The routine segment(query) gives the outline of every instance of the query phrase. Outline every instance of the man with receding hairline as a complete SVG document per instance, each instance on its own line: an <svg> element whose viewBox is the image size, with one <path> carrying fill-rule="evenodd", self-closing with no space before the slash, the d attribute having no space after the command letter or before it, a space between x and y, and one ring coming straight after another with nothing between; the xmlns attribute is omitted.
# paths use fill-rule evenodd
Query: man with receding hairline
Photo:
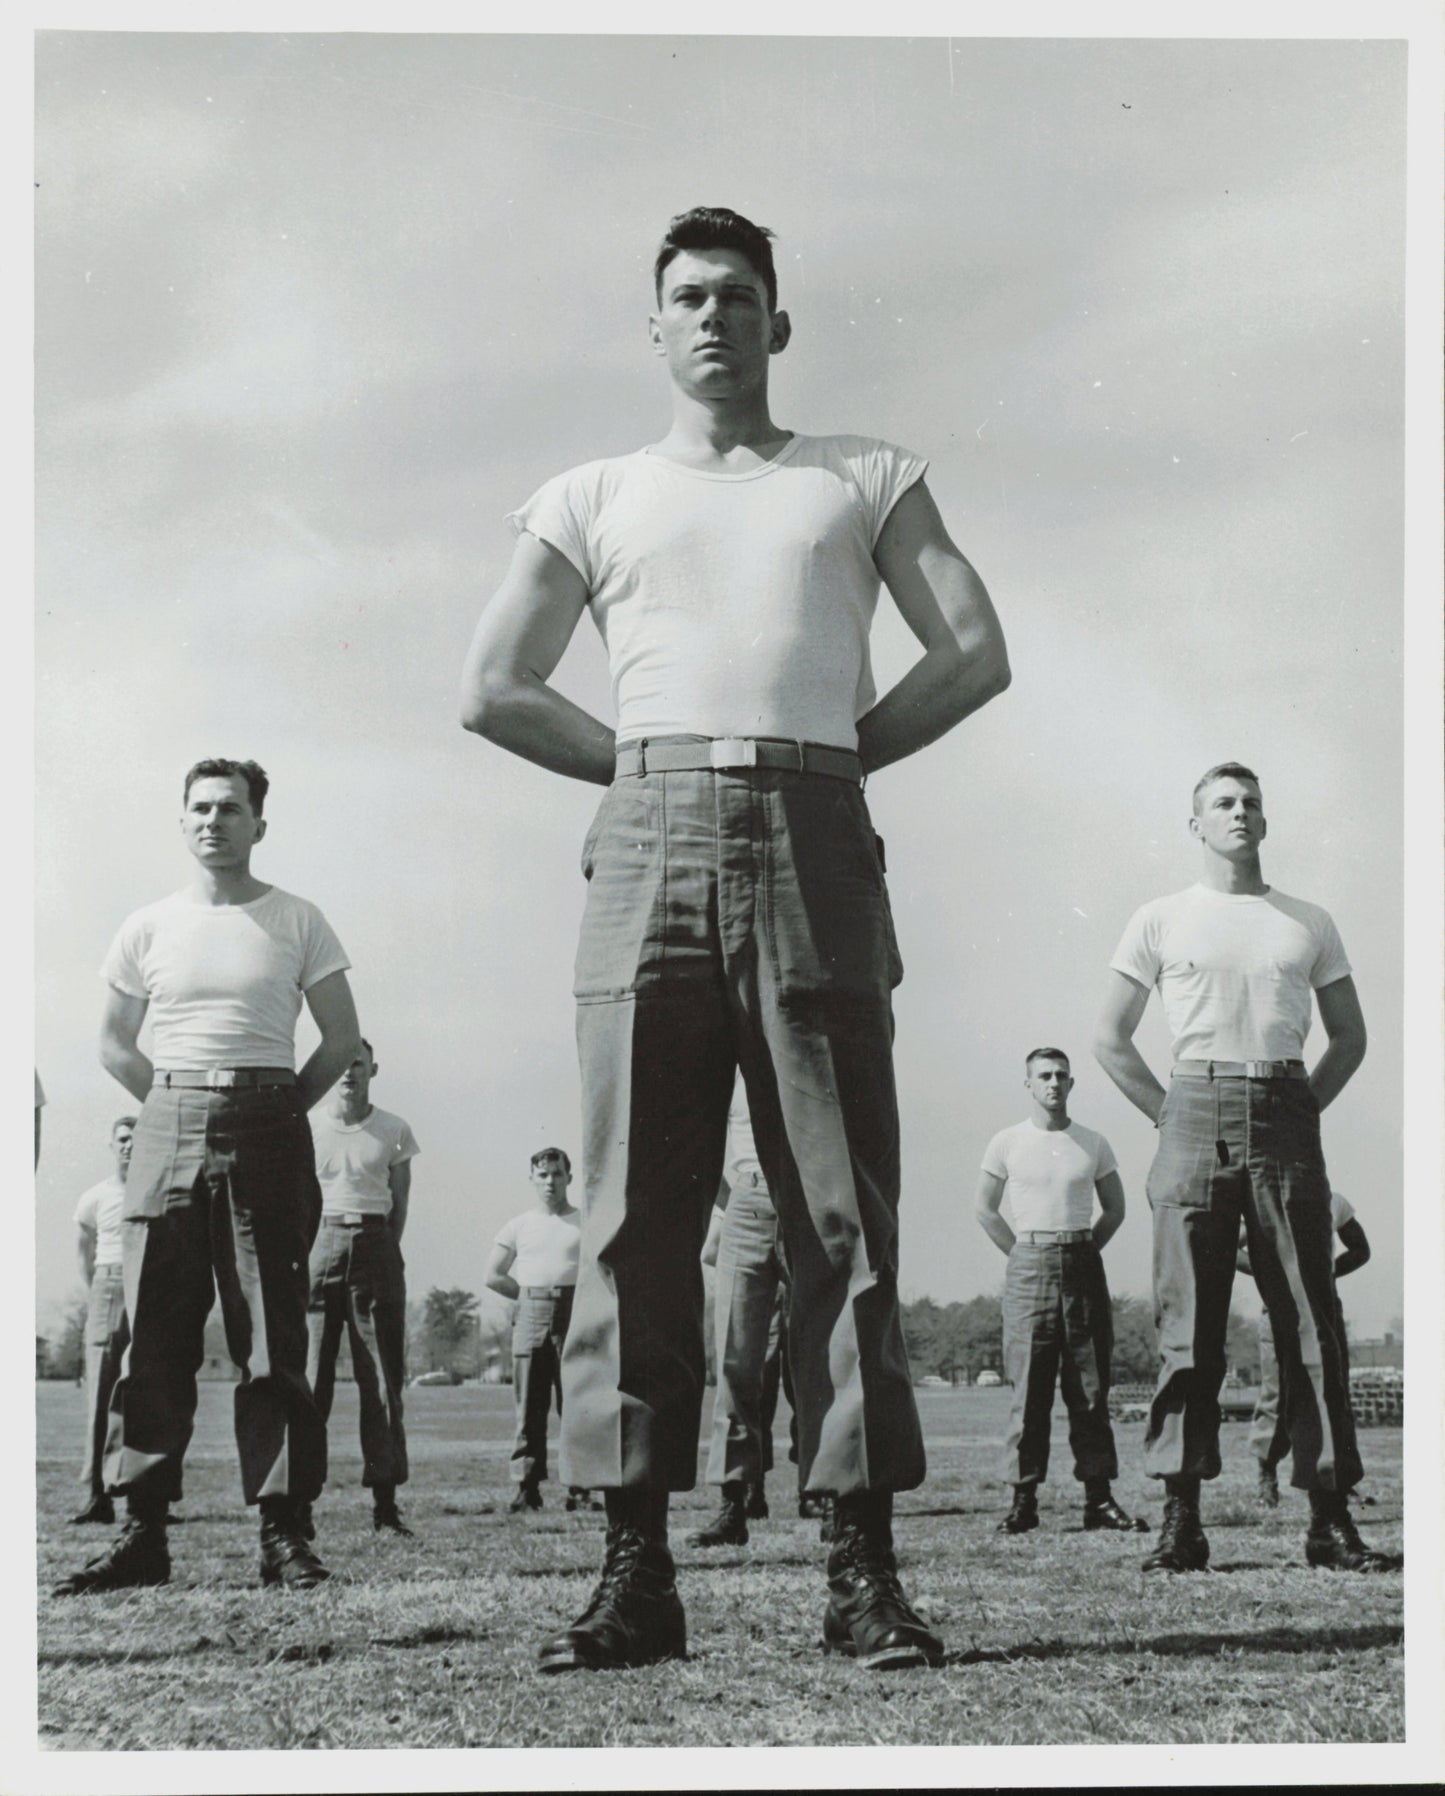
<svg viewBox="0 0 1445 1796"><path fill-rule="evenodd" d="M196 763L185 776L180 830L195 867L190 887L135 912L122 925L101 968L107 987L99 1047L103 1065L143 1105L135 1128L124 1210L123 1281L132 1337L112 1397L105 1463L107 1490L126 1497L127 1525L109 1549L56 1587L56 1595L77 1595L169 1581L169 1505L181 1496L184 1455L192 1433L207 1314L219 1294L229 1353L242 1374L235 1390L235 1428L245 1502L260 1506L261 1583L308 1591L328 1576L304 1532L303 1513L325 1480L326 1436L306 1375L308 1254L317 1230L321 1200L307 1115L352 1058L359 1036L344 950L318 907L250 874L251 853L266 834L267 775L255 762L215 758ZM304 1001L321 1039L299 1072L295 1068L294 1028ZM153 1030L150 1056L137 1043L147 1019Z"/></svg>
<svg viewBox="0 0 1445 1796"><path fill-rule="evenodd" d="M582 853L588 891L575 973L585 1132L582 1260L564 1366L563 1476L605 1491L609 1528L602 1580L578 1622L543 1645L544 1672L632 1665L685 1654L685 1624L667 1544L668 1493L694 1488L704 1371L701 1248L723 1169L728 1110L738 1066L793 1285L790 1336L805 1491L837 1496L823 1642L873 1668L938 1663L943 1649L902 1595L891 1538L892 1493L919 1485L925 1463L897 1296L899 1157L891 992L901 977L878 841L862 793L863 777L924 747L1005 688L1010 677L1003 637L983 583L950 539L924 482L923 458L872 437L800 434L773 423L767 394L770 360L788 349L793 326L779 304L769 232L726 208L699 207L672 220L655 260L650 344L669 372L673 424L661 441L548 480L510 519L519 537L506 579L480 620L463 677L463 725L546 768L607 787ZM619 721L615 733L548 684L584 609L606 642ZM881 582L924 651L902 681L878 699L867 646Z"/></svg>
<svg viewBox="0 0 1445 1796"><path fill-rule="evenodd" d="M1331 1199L1320 1138L1319 1114L1340 1092L1365 1056L1366 1030L1345 950L1327 911L1272 889L1262 878L1259 852L1267 830L1258 776L1237 761L1212 767L1195 785L1189 830L1202 847L1201 882L1144 906L1131 919L1111 963L1113 976L1096 1040L1096 1056L1123 1093L1156 1124L1160 1142L1146 1183L1154 1220L1154 1281L1161 1364L1145 1440L1146 1468L1166 1484L1165 1524L1142 1568L1178 1573L1205 1569L1210 1552L1199 1514L1200 1483L1220 1473L1218 1396L1226 1369L1225 1336L1242 1218L1254 1278L1273 1324L1280 1374L1280 1413L1293 1449L1293 1484L1309 1492L1311 1515L1305 1557L1312 1566L1360 1572L1387 1570L1396 1562L1364 1546L1347 1509L1347 1494L1361 1476L1348 1384L1347 1352L1333 1281ZM1171 1035L1174 1063L1167 1093L1132 1042L1153 986L1158 986ZM1302 1059L1313 993L1329 1044L1311 1072Z"/></svg>

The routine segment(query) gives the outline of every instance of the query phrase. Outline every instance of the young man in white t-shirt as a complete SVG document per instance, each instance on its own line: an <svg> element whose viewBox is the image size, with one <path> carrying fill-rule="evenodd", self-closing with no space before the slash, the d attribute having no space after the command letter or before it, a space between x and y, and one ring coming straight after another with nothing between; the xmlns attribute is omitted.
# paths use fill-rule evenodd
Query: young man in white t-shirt
<svg viewBox="0 0 1445 1796"><path fill-rule="evenodd" d="M768 366L790 343L767 232L725 208L697 208L673 220L655 260L651 344L670 374L673 426L658 444L550 480L511 519L519 537L505 581L480 620L463 675L463 724L552 771L608 787L582 852L588 891L575 974L585 1133L586 1221L574 1323L564 1364L563 1474L606 1491L610 1525L603 1579L582 1617L543 1646L543 1671L617 1667L684 1653L686 1629L667 1543L668 1492L694 1487L705 1365L700 1251L721 1173L734 1070L741 1063L758 1147L794 1281L790 1332L805 1489L838 1495L824 1642L873 1668L938 1661L943 1647L906 1605L892 1554L892 1493L919 1485L926 1467L897 1302L899 1155L891 992L901 977L880 852L860 787L865 776L921 749L1004 689L1010 679L1003 637L983 584L950 539L924 482L924 459L874 438L798 435L771 419ZM617 711L616 732L547 684L585 609L606 641ZM876 698L867 645L881 580L924 652L891 692Z"/></svg>
<svg viewBox="0 0 1445 1796"><path fill-rule="evenodd" d="M244 1500L261 1510L261 1583L309 1590L327 1575L303 1533L302 1514L324 1481L326 1437L306 1376L307 1259L322 1208L306 1111L329 1089L355 1052L359 1035L342 946L316 906L251 876L250 855L266 833L267 775L252 761L209 759L195 764L184 778L181 832L195 865L191 887L133 913L121 927L101 969L108 986L99 1048L105 1068L143 1104L135 1129L124 1211L123 1280L132 1339L112 1395L105 1464L107 1490L126 1496L127 1525L109 1550L56 1588L69 1595L168 1581L168 1506L181 1495L183 1458L192 1432L207 1316L218 1294L230 1353L243 1374L235 1389L235 1425ZM320 1033L320 1042L298 1073L293 1033L303 1001ZM147 1020L153 1032L148 1054L137 1039Z"/></svg>
<svg viewBox="0 0 1445 1796"><path fill-rule="evenodd" d="M401 1519L395 1492L409 1477L403 1413L406 1334L406 1284L400 1245L408 1214L412 1161L420 1149L407 1120L370 1103L370 1085L378 1069L370 1043L363 1038L328 1105L312 1113L311 1126L322 1199L321 1225L310 1256L308 1377L324 1425L329 1421L341 1335L346 1330L358 1397L364 1486L372 1491L374 1529L410 1538L412 1531Z"/></svg>
<svg viewBox="0 0 1445 1796"><path fill-rule="evenodd" d="M1204 1570L1210 1553L1199 1515L1199 1483L1220 1473L1218 1395L1226 1369L1225 1338L1241 1217L1257 1286L1273 1321L1281 1375L1282 1418L1293 1447L1293 1483L1309 1492L1312 1514L1305 1555L1313 1566L1368 1572L1396 1563L1364 1546L1348 1513L1347 1494L1362 1475L1349 1396L1346 1346L1334 1289L1330 1196L1318 1120L1364 1059L1366 1030L1343 944L1328 912L1268 887L1259 866L1266 829L1259 781L1249 768L1231 761L1212 768L1196 784L1189 827L1203 852L1201 883L1143 906L1130 921L1112 961L1113 975L1096 1042L1096 1056L1121 1090L1159 1129L1159 1146L1146 1185L1154 1216L1154 1283L1162 1363L1144 1442L1147 1469L1166 1483L1165 1526L1144 1570ZM1132 1041L1156 984L1170 1029L1174 1063L1167 1093ZM1329 1044L1311 1072L1302 1061L1313 992Z"/></svg>
<svg viewBox="0 0 1445 1796"><path fill-rule="evenodd" d="M110 1139L115 1171L81 1195L75 1213L78 1264L88 1292L85 1340L86 1444L81 1480L87 1490L88 1502L71 1520L78 1524L114 1522L114 1503L104 1488L103 1463L110 1397L128 1340L122 1272L122 1215L136 1116L126 1115L114 1122Z"/></svg>
<svg viewBox="0 0 1445 1796"><path fill-rule="evenodd" d="M1147 1524L1130 1517L1114 1499L1111 1486L1119 1468L1108 1408L1113 1314L1100 1251L1123 1223L1126 1199L1113 1151L1105 1138L1070 1119L1067 1105L1074 1082L1068 1057L1058 1048L1036 1048L1026 1056L1025 1083L1033 1105L1029 1118L996 1134L983 1156L975 1210L985 1233L1008 1257L1003 1299L1004 1355L1013 1398L1005 1450L1006 1476L1014 1488L1013 1502L998 1531L1016 1535L1038 1527L1037 1492L1047 1473L1054 1391L1060 1385L1068 1413L1074 1475L1085 1488L1084 1530L1147 1531ZM1013 1226L1000 1213L1007 1194ZM1093 1220L1095 1197L1102 1213Z"/></svg>
<svg viewBox="0 0 1445 1796"><path fill-rule="evenodd" d="M528 1174L537 1196L534 1206L507 1221L495 1238L484 1276L487 1287L516 1304L513 1320L512 1351L516 1425L510 1472L517 1489L509 1509L518 1514L543 1508L540 1484L547 1479L547 1423L554 1398L562 1413L561 1360L572 1311L579 1264L581 1213L568 1202L572 1165L563 1149L548 1147L532 1155ZM600 1506L585 1487L570 1486L565 1506L568 1511L596 1509Z"/></svg>

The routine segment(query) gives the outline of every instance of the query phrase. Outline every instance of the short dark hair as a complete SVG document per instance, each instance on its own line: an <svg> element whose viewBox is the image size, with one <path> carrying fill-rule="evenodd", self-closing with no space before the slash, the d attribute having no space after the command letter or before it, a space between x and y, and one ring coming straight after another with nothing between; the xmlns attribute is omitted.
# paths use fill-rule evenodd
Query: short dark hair
<svg viewBox="0 0 1445 1796"><path fill-rule="evenodd" d="M1208 770L1195 784L1192 795L1192 808L1195 815L1199 814L1201 807L1201 794L1213 783L1219 779L1228 777L1240 780L1247 780L1259 786L1259 778L1250 768L1241 763L1232 761L1219 764Z"/></svg>
<svg viewBox="0 0 1445 1796"><path fill-rule="evenodd" d="M375 1051L371 1042L366 1037L362 1036L358 1038L359 1045L367 1050L368 1056L371 1060L375 1061Z"/></svg>
<svg viewBox="0 0 1445 1796"><path fill-rule="evenodd" d="M770 241L775 236L773 232L724 207L695 207L672 218L658 250L654 266L655 297L661 302L663 273L673 258L682 251L717 249L733 250L742 255L764 283L770 312L776 311L777 302L777 281Z"/></svg>
<svg viewBox="0 0 1445 1796"><path fill-rule="evenodd" d="M186 773L183 789L183 805L187 802L190 789L199 778L239 778L245 781L253 814L259 818L263 813L264 802L269 788L269 779L263 768L253 760L238 761L233 759L212 757L198 761Z"/></svg>
<svg viewBox="0 0 1445 1796"><path fill-rule="evenodd" d="M120 1127L125 1126L134 1129L138 1121L138 1117L134 1115L123 1115L114 1121L111 1132L112 1136Z"/></svg>
<svg viewBox="0 0 1445 1796"><path fill-rule="evenodd" d="M1064 1051L1054 1047L1039 1047L1030 1051L1026 1057L1026 1076L1035 1061L1042 1059L1053 1059L1061 1061L1071 1071L1071 1064L1068 1056Z"/></svg>
<svg viewBox="0 0 1445 1796"><path fill-rule="evenodd" d="M544 1163L560 1162L566 1172L570 1175L572 1170L570 1158L564 1150L556 1147L546 1147L532 1154L529 1165L534 1169Z"/></svg>

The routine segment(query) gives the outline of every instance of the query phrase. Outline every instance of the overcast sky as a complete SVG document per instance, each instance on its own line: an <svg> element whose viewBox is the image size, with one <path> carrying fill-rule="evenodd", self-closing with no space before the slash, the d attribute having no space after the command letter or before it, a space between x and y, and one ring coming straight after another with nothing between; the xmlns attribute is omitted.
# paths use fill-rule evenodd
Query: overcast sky
<svg viewBox="0 0 1445 1796"><path fill-rule="evenodd" d="M1188 793L1205 766L1238 757L1260 771L1270 826L1265 877L1333 912L1372 1028L1368 1060L1324 1123L1331 1179L1355 1204L1376 1256L1342 1291L1357 1333L1379 1333L1401 1310L1401 799L1404 48L1400 43L46 34L38 42L37 1060L50 1097L36 1221L41 1306L74 1284L70 1210L106 1166L106 1128L131 1103L96 1063L100 959L125 913L187 882L177 822L183 768L206 753L257 757L274 779L256 874L319 902L349 950L361 1016L382 1065L373 1099L409 1117L421 1143L406 1247L411 1288L479 1282L495 1229L528 1201L527 1156L542 1143L579 1144L570 970L584 891L576 857L597 796L466 736L456 722L460 658L511 549L502 515L557 470L658 439L669 422L664 372L645 342L651 254L669 215L697 203L728 204L771 227L794 341L774 367L774 416L785 428L877 434L922 452L945 520L990 587L1010 641L1013 688L943 742L870 781L907 975L896 999L904 1156L903 1291L947 1301L999 1287L1003 1263L971 1218L979 1157L994 1130L1024 1115L1023 1053L1047 1041L1075 1055L1074 1114L1113 1141L1131 1207L1107 1260L1115 1291L1148 1292L1147 1168L1155 1134L1094 1067L1088 1047L1114 944L1136 905L1196 878ZM610 718L602 650L585 621L557 676L563 691ZM873 646L881 686L915 651L885 597ZM1157 1069L1168 1056L1156 999L1139 1039Z"/></svg>

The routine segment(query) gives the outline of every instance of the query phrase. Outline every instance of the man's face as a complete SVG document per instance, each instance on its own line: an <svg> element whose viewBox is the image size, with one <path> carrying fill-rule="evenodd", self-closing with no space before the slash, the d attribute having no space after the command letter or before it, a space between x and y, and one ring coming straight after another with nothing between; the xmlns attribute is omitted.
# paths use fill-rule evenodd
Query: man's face
<svg viewBox="0 0 1445 1796"><path fill-rule="evenodd" d="M560 1161L550 1160L531 1166L530 1178L540 1197L554 1206L564 1206L572 1175Z"/></svg>
<svg viewBox="0 0 1445 1796"><path fill-rule="evenodd" d="M1026 1072L1026 1086L1034 1100L1051 1113L1063 1112L1074 1083L1066 1063L1058 1059L1042 1058L1032 1062Z"/></svg>
<svg viewBox="0 0 1445 1796"><path fill-rule="evenodd" d="M112 1132L111 1145L118 1175L123 1181L127 1174L132 1152L133 1132L132 1126L128 1124L118 1124Z"/></svg>
<svg viewBox="0 0 1445 1796"><path fill-rule="evenodd" d="M369 1051L363 1046L345 1069L339 1082L339 1087L344 1095L355 1098L360 1104L366 1104L369 1096L369 1085L377 1069Z"/></svg>
<svg viewBox="0 0 1445 1796"><path fill-rule="evenodd" d="M253 813L246 781L238 776L200 777L193 783L186 798L181 827L189 851L202 866L216 871L247 869L252 848L264 835L267 823Z"/></svg>
<svg viewBox="0 0 1445 1796"><path fill-rule="evenodd" d="M765 384L768 356L782 352L791 330L786 312L769 313L765 282L738 251L715 249L679 252L664 269L659 307L649 320L649 333L656 353L666 357L672 381L682 389L701 398L724 398Z"/></svg>
<svg viewBox="0 0 1445 1796"><path fill-rule="evenodd" d="M1256 857L1267 830L1259 786L1253 781L1226 775L1215 781L1199 795L1199 811L1190 818L1191 832L1213 852L1230 860L1251 860Z"/></svg>

